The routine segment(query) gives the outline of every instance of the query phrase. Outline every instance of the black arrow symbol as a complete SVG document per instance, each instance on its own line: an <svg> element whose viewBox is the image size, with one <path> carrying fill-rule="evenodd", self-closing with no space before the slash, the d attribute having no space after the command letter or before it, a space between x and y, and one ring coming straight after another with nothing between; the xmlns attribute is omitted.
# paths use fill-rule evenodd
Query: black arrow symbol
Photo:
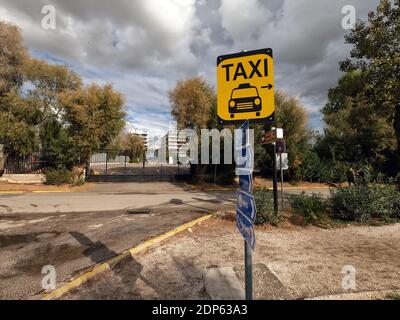
<svg viewBox="0 0 400 320"><path fill-rule="evenodd" d="M272 84L269 84L266 86L261 87L264 88L271 90L273 87L273 85Z"/></svg>

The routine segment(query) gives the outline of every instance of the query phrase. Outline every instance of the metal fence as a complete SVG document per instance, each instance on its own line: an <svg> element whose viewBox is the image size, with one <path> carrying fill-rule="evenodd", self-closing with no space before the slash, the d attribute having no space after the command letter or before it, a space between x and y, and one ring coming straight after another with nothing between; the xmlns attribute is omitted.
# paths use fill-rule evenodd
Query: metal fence
<svg viewBox="0 0 400 320"><path fill-rule="evenodd" d="M102 181L137 180L144 181L148 180L152 181L157 180L172 180L185 179L190 176L190 166L188 165L172 164L162 163L154 161L138 162L132 162L129 156L122 153L117 154L111 150L100 150L92 154L87 175L88 181Z"/></svg>
<svg viewBox="0 0 400 320"><path fill-rule="evenodd" d="M46 154L42 152L37 152L30 155L24 156L7 156L4 167L4 174L18 174L39 173L43 173L49 165L49 160Z"/></svg>
<svg viewBox="0 0 400 320"><path fill-rule="evenodd" d="M140 181L175 180L188 179L190 176L190 166L188 165L162 163L153 161L140 162L132 163L130 157L121 152L121 154L111 150L100 150L93 153L90 159L88 170L86 172L88 181L115 181L136 180ZM27 156L8 156L5 161L4 174L18 174L45 173L46 169L54 164L45 152L37 152Z"/></svg>

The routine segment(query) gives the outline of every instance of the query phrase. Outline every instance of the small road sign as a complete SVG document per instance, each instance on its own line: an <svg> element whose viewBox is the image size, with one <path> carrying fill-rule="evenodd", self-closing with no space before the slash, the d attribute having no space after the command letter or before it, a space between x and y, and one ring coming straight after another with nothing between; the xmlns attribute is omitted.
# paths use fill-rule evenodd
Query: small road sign
<svg viewBox="0 0 400 320"><path fill-rule="evenodd" d="M236 220L237 226L240 232L250 247L254 250L255 246L255 235L253 225L249 219L245 216L241 214L237 214L236 216Z"/></svg>
<svg viewBox="0 0 400 320"><path fill-rule="evenodd" d="M253 189L253 179L251 174L246 174L248 175L240 175L239 182L239 189L249 194L251 194Z"/></svg>
<svg viewBox="0 0 400 320"><path fill-rule="evenodd" d="M218 118L221 123L229 123L247 120L264 122L268 121L272 121L275 109L274 100L274 78L272 49L259 49L261 50L248 51L220 56L217 59L217 93L218 99L217 110Z"/></svg>
<svg viewBox="0 0 400 320"><path fill-rule="evenodd" d="M277 170L288 170L289 168L288 153L277 153L276 156L277 162L276 160L277 166Z"/></svg>
<svg viewBox="0 0 400 320"><path fill-rule="evenodd" d="M249 134L250 136L249 127L249 122L247 119L240 128L242 131L242 140L238 147L235 143L236 159L236 175L240 176L252 174L254 167L254 153L253 148L249 140Z"/></svg>
<svg viewBox="0 0 400 320"><path fill-rule="evenodd" d="M241 163L237 163L236 166L236 175L240 176L252 174L254 167L254 153L251 146L250 145L243 148L244 151L245 149L245 154L242 153L242 158ZM242 152L242 150L238 151Z"/></svg>
<svg viewBox="0 0 400 320"><path fill-rule="evenodd" d="M262 143L265 144L269 144L274 142L279 139L283 139L283 129L279 128L274 128L274 129L265 133L262 138Z"/></svg>
<svg viewBox="0 0 400 320"><path fill-rule="evenodd" d="M281 139L276 141L276 152L277 154L286 153L286 145L285 140Z"/></svg>
<svg viewBox="0 0 400 320"><path fill-rule="evenodd" d="M239 190L235 191L237 192L237 212L241 214L246 216L252 223L254 223L256 216L256 206L254 196L239 189ZM240 176L243 177L245 176Z"/></svg>

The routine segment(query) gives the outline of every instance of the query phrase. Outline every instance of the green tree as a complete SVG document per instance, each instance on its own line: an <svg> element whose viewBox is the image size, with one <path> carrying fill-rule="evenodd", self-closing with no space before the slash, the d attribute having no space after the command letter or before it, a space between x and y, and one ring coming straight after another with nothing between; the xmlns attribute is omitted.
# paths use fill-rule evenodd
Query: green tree
<svg viewBox="0 0 400 320"><path fill-rule="evenodd" d="M143 160L144 151L145 151L144 139L138 135L133 133L129 133L126 138L126 140L124 144L124 149L127 153L130 159L130 161L133 161L138 162Z"/></svg>
<svg viewBox="0 0 400 320"><path fill-rule="evenodd" d="M177 121L178 129L195 129L200 137L200 130L216 125L216 95L214 89L201 77L195 77L179 81L178 81L174 89L169 92L169 98L172 108L171 113L175 120ZM199 164L197 165L191 165L192 175L196 183L204 183L208 166L206 165Z"/></svg>
<svg viewBox="0 0 400 320"><path fill-rule="evenodd" d="M23 99L19 96L17 89L13 89L9 92L0 97L0 144L4 144L4 151L5 155L26 155L37 149L37 142L35 138L36 131L34 126L38 113L36 109L30 105Z"/></svg>
<svg viewBox="0 0 400 320"><path fill-rule="evenodd" d="M216 97L214 90L202 77L196 77L178 81L174 89L169 92L169 99L172 107L171 114L177 122L178 128L189 128L198 130L198 131L208 126L213 111L212 106L215 105Z"/></svg>
<svg viewBox="0 0 400 320"><path fill-rule="evenodd" d="M19 29L12 25L0 22L0 144L4 145L5 154L26 155L40 148L47 152L49 158L54 167L72 170L77 165L81 168L88 163L92 150L106 147L118 133L125 124L123 106L124 100L121 94L115 91L111 85L99 86L94 84L84 88L80 77L66 66L50 64L44 61L31 58L23 44ZM28 84L29 90L22 92L24 81ZM0 163L4 163L4 159L0 159Z"/></svg>
<svg viewBox="0 0 400 320"><path fill-rule="evenodd" d="M29 81L32 87L28 92L28 99L40 109L40 115L39 124L57 118L62 111L62 107L59 101L59 95L67 90L76 90L82 87L82 80L77 74L64 65L50 64L42 60L34 59L27 59L27 60L24 66L24 72L26 80Z"/></svg>
<svg viewBox="0 0 400 320"><path fill-rule="evenodd" d="M362 72L364 83L362 92L366 101L373 106L371 112L383 117L393 124L394 129L397 141L397 170L400 174L400 52L399 48L400 42L400 0L381 0L375 12L370 12L366 22L360 21L352 32L345 37L346 43L350 44L354 47L351 52L351 57L340 63L341 70L347 72L357 70Z"/></svg>
<svg viewBox="0 0 400 320"><path fill-rule="evenodd" d="M377 171L386 171L393 158L396 142L392 125L383 117L375 112L375 105L367 100L364 93L364 74L358 70L346 73L343 77L339 79L338 85L334 88L329 90L328 97L328 102L322 110L326 127L324 130L324 135L317 139L316 149L320 157L324 160L332 161L334 164L340 163L355 167L361 164L370 164Z"/></svg>
<svg viewBox="0 0 400 320"><path fill-rule="evenodd" d="M108 148L113 155L122 154L128 156L131 162L137 162L142 161L145 149L145 139L139 135L135 133L131 133L123 129L112 141L109 145Z"/></svg>
<svg viewBox="0 0 400 320"><path fill-rule="evenodd" d="M0 97L14 88L21 88L23 81L23 68L25 61L28 57L28 51L24 45L20 31L15 25L0 21Z"/></svg>
<svg viewBox="0 0 400 320"><path fill-rule="evenodd" d="M287 148L289 159L289 164L290 168L289 173L289 178L294 179L298 176L297 173L303 162L305 155L310 148L310 144L311 132L308 127L308 115L303 105L297 99L286 94L282 91L276 91L275 96L275 108L276 124L278 128L283 128L284 132L284 136ZM267 152L264 146L260 143L264 128L259 125L254 126L255 132L255 158L256 166L259 170L264 171L268 168L272 168L272 152Z"/></svg>
<svg viewBox="0 0 400 320"><path fill-rule="evenodd" d="M79 155L81 165L87 164L93 151L107 147L114 138L121 130L125 124L124 119L125 113L123 109L124 99L122 95L114 90L111 85L100 86L93 84L86 88L64 92L60 96L60 103L63 110L62 120L69 137L75 153Z"/></svg>
<svg viewBox="0 0 400 320"><path fill-rule="evenodd" d="M24 65L28 57L28 53L23 43L20 31L17 27L8 23L0 21L0 144L4 145L3 149L3 157L12 154L19 154L26 155L34 150L36 146L35 141L35 132L32 125L36 119L37 114L35 109L24 101L20 95L20 90L23 83ZM1 164L5 162L5 159L0 160Z"/></svg>
<svg viewBox="0 0 400 320"><path fill-rule="evenodd" d="M281 91L277 91L275 95L276 113L276 124L278 128L283 128L289 158L290 168L290 172L294 178L296 172L299 168L304 160L304 156L309 147L309 143L311 136L311 132L308 127L308 113L298 99L287 95Z"/></svg>
<svg viewBox="0 0 400 320"><path fill-rule="evenodd" d="M38 133L40 144L40 148L45 151L51 163L55 166L63 165L69 167L76 161L77 157L70 153L72 140L68 138L60 118L64 110L60 102L60 95L68 90L77 90L82 88L82 82L80 77L66 66L62 65L50 64L42 60L34 59L31 58L26 60L24 67L25 80L30 82L30 88L26 95L26 99L32 107L34 105L38 116L35 123L36 129Z"/></svg>

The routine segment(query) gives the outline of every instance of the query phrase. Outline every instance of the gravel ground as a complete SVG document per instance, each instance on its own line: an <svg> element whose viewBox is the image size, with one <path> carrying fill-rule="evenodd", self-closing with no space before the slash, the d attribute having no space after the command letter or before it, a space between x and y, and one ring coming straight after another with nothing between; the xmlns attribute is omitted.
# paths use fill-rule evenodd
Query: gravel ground
<svg viewBox="0 0 400 320"><path fill-rule="evenodd" d="M269 227L257 228L256 234L257 242L254 257L254 289L256 299L301 299L344 294L342 299L359 298L369 299L383 296L369 293L378 291L387 292L400 289L400 224L381 226L349 226L337 229L322 229L315 227L303 227L285 223L280 228ZM203 276L207 268L231 266L237 271L239 279L243 279L243 240L236 229L232 215L221 218L214 218L194 228L176 236L162 244L119 264L112 270L106 272L66 295L64 299L209 299L203 284ZM348 264L356 269L356 290L349 291L342 289L342 268ZM277 282L281 283L284 289L282 294L271 292L277 286ZM277 279L272 287L268 279Z"/></svg>

